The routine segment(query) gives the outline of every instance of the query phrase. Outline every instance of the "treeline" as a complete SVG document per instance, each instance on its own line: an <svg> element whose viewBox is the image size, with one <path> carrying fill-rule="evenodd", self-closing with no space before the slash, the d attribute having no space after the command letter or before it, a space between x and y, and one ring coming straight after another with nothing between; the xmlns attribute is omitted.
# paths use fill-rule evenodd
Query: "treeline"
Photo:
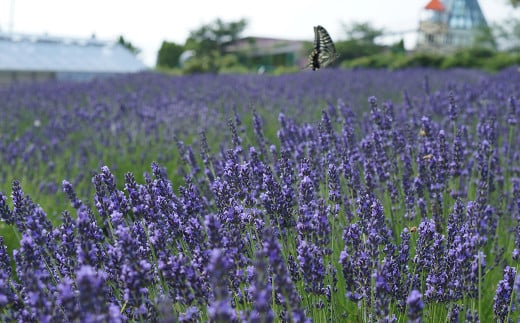
<svg viewBox="0 0 520 323"><path fill-rule="evenodd" d="M427 52L409 51L405 49L403 39L391 45L380 45L376 39L385 35L384 29L378 29L366 22L343 25L345 39L335 40L336 48L339 57L331 67L352 68L359 67L397 69L412 67L426 67L444 69L457 67L483 69L489 71L496 71L514 65L520 65L520 21L509 21L507 25L497 26L482 31L472 47L463 49L444 55ZM156 70L181 74L200 73L208 72L215 73L258 73L258 64L253 65L251 59L237 52L231 53L225 50L227 45L240 38L247 25L247 21L243 19L237 21L227 22L218 19L191 32L185 44L177 44L173 42L164 41L158 53ZM280 62L269 67L266 72L276 74L300 71L301 66L290 65L280 59ZM510 44L517 44L506 51L498 51L496 43L498 39ZM305 51L311 53L313 43L310 41L305 44Z"/></svg>
<svg viewBox="0 0 520 323"><path fill-rule="evenodd" d="M497 71L513 65L520 65L520 53L516 52L501 52L486 48L473 47L459 50L453 53L444 55L422 52L413 52L397 53L390 51L384 51L379 53L358 57L351 60L343 60L339 65L344 68L354 68L358 67L398 69L412 67L427 67L443 69L459 67L481 69L489 71Z"/></svg>

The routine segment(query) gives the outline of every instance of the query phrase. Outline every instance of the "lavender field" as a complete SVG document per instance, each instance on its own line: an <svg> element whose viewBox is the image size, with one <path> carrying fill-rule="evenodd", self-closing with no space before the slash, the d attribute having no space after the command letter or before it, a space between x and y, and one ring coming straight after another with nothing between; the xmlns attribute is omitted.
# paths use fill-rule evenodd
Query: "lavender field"
<svg viewBox="0 0 520 323"><path fill-rule="evenodd" d="M520 279L517 275L520 255L520 73L514 68L493 75L471 70L331 70L287 75L198 75L175 77L147 73L85 83L44 83L0 87L0 321L33 322L495 322L519 321Z"/></svg>

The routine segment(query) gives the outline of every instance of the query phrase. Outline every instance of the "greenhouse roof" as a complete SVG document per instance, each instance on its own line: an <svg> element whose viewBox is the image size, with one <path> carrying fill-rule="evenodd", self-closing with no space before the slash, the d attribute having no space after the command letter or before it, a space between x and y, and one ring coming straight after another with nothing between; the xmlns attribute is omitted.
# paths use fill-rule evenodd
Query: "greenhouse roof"
<svg viewBox="0 0 520 323"><path fill-rule="evenodd" d="M129 51L119 44L99 41L95 39L71 39L43 36L0 34L0 70L19 71L77 72L104 73L124 73L145 70L147 67Z"/></svg>

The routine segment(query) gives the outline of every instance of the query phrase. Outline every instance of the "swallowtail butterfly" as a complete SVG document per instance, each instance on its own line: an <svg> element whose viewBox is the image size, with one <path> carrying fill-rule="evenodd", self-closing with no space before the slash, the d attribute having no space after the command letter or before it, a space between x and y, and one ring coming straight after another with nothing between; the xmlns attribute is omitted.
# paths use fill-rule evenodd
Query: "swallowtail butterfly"
<svg viewBox="0 0 520 323"><path fill-rule="evenodd" d="M328 33L322 26L318 25L319 26L314 27L315 38L314 39L314 46L313 50L309 56L309 64L306 66L315 70L328 65L338 58L339 55L336 52L335 46Z"/></svg>

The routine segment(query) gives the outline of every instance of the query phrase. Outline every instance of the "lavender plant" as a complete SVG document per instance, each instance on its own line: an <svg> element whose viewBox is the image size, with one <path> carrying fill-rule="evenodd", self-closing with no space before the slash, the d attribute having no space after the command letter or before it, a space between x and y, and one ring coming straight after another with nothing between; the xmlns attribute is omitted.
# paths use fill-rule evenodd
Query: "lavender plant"
<svg viewBox="0 0 520 323"><path fill-rule="evenodd" d="M0 321L128 322L141 321L190 322L358 321L363 322L518 321L520 293L518 270L520 241L520 137L515 127L519 112L516 106L520 91L520 73L509 69L493 75L467 70L435 71L418 69L405 71L324 71L320 73L277 76L188 76L180 78L144 74L82 84L52 83L14 86L0 89L6 116L0 120L0 178L12 186L1 188L0 202Z"/></svg>

